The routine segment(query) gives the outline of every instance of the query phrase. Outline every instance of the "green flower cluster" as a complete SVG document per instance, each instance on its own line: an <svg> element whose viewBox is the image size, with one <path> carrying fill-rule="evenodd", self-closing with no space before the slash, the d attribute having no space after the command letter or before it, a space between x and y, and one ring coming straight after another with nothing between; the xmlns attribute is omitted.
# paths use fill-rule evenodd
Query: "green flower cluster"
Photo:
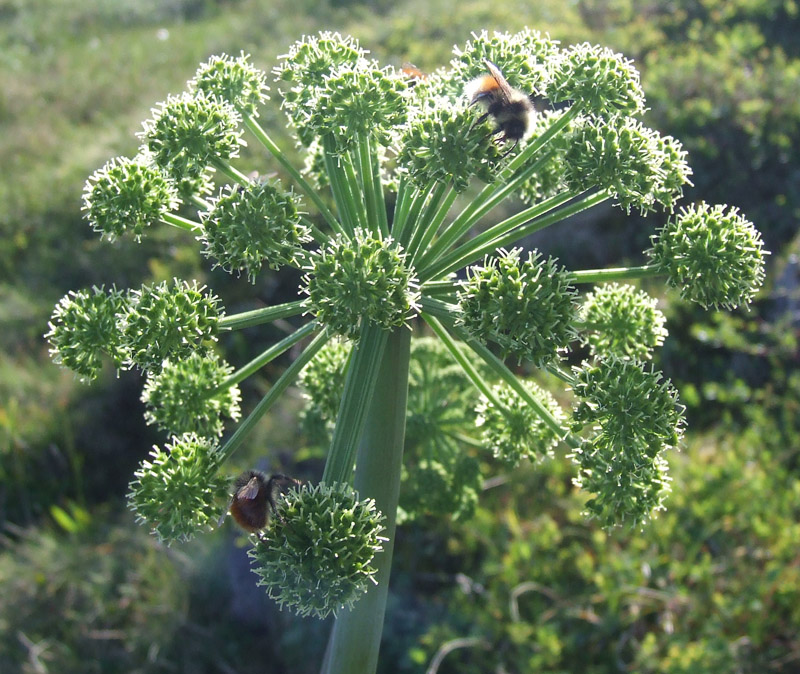
<svg viewBox="0 0 800 674"><path fill-rule="evenodd" d="M461 312L460 321L471 335L482 342L493 341L499 345L504 356L513 356L519 361L530 361L540 367L554 360L576 336L574 321L576 313L575 292L568 270L559 266L554 258L543 259L537 251L530 252L526 261L520 261L521 248L509 252L501 251L501 256L486 259L483 266L473 266L468 271L468 278L461 285L458 295Z"/></svg>
<svg viewBox="0 0 800 674"><path fill-rule="evenodd" d="M391 238L383 240L357 229L353 240L336 239L330 241L327 247L311 257L311 268L304 278L304 290L308 295L308 309L322 325L327 326L336 333L351 339L357 339L362 320L386 330L403 325L417 309L419 293L412 269L407 266L404 254Z"/></svg>
<svg viewBox="0 0 800 674"><path fill-rule="evenodd" d="M426 107L418 108L400 138L398 158L401 173L406 173L421 190L434 183L451 184L457 192L464 192L474 177L488 183L495 179L502 154L500 149L482 127L472 127L473 113L463 105L456 105L444 98L429 99Z"/></svg>
<svg viewBox="0 0 800 674"><path fill-rule="evenodd" d="M501 384L492 389L492 400L483 395L476 409L476 425L482 429L483 441L496 457L511 467L515 467L524 459L535 460L550 456L561 439L544 421L539 414L524 401L519 394L507 385ZM562 425L566 418L554 397L531 380L523 382L530 393L546 407L550 414Z"/></svg>
<svg viewBox="0 0 800 674"><path fill-rule="evenodd" d="M645 96L640 84L639 73L631 61L609 49L584 43L573 46L562 52L547 86L546 93L551 102L575 101L584 113L607 119L619 115L638 115L645 111Z"/></svg>
<svg viewBox="0 0 800 674"><path fill-rule="evenodd" d="M525 29L515 34L494 31L490 36L486 30L472 34L472 39L467 41L463 48L455 47L451 63L453 79L463 85L467 82L486 73L486 61L493 63L506 75L510 85L526 92L539 94L543 92L550 79L553 68L559 57L558 42L535 30Z"/></svg>
<svg viewBox="0 0 800 674"><path fill-rule="evenodd" d="M757 229L733 207L726 210L726 206L701 203L683 209L652 237L652 247L647 251L653 262L667 274L669 285L679 290L683 298L696 302L705 308L714 307L736 308L751 301L764 281L764 258L763 243Z"/></svg>
<svg viewBox="0 0 800 674"><path fill-rule="evenodd" d="M683 186L690 183L691 170L685 160L686 154L679 142L669 136L663 137L655 131L630 118L608 121L585 118L573 124L563 155L565 180L570 187L580 191L596 187L607 190L628 213L633 206L644 214L653 209L656 204L671 211L675 203L682 195Z"/></svg>
<svg viewBox="0 0 800 674"><path fill-rule="evenodd" d="M126 310L127 302L125 294L113 288L108 291L93 286L92 290L71 291L61 299L55 307L49 323L49 331L44 335L50 344L50 353L55 362L76 372L84 382L94 380L102 366L103 356L109 356L116 367L121 369L127 358L127 351L121 342L117 322L117 314Z"/></svg>
<svg viewBox="0 0 800 674"><path fill-rule="evenodd" d="M195 352L183 359L165 361L159 372L149 374L140 400L146 404L145 420L149 424L154 424L173 435L192 432L202 437L213 438L222 436L224 429L223 416L236 420L240 417L240 393L237 385L219 388L233 369L213 353L203 354Z"/></svg>
<svg viewBox="0 0 800 674"><path fill-rule="evenodd" d="M85 215L93 229L111 242L129 231L136 241L140 241L145 228L162 219L164 215L176 209L179 202L177 190L173 182L161 168L155 164L149 153L145 152L132 159L123 157L114 158L92 174L87 181L83 197Z"/></svg>
<svg viewBox="0 0 800 674"><path fill-rule="evenodd" d="M587 294L581 307L580 318L583 324L581 339L590 346L592 355L606 356L614 355L620 358L631 358L637 360L650 360L654 348L661 346L668 333L665 327L666 319L663 313L656 308L657 300L643 291L637 291L634 286L611 283L599 287Z"/></svg>
<svg viewBox="0 0 800 674"><path fill-rule="evenodd" d="M216 340L217 326L221 311L218 298L205 292L205 286L198 286L197 281L189 282L173 279L172 285L164 282L151 286L145 286L130 293L126 311L120 316L119 323L123 342L128 350L128 364L136 366L146 371L159 371L165 358L177 360L187 357L197 350Z"/></svg>
<svg viewBox="0 0 800 674"><path fill-rule="evenodd" d="M580 368L574 368L575 380L573 388L577 401L573 411L572 430L577 433L586 425L592 427L592 435L572 455L580 470L575 483L595 495L587 504L587 511L607 526L626 521L636 524L648 518L652 512L660 507L668 490L667 463L663 456L665 451L678 447L684 428L683 408L679 405L676 391L669 381L661 379L661 373L639 362L611 357L594 363L587 362Z"/></svg>
<svg viewBox="0 0 800 674"><path fill-rule="evenodd" d="M575 126L574 122L568 128L566 132L558 136L548 145L546 151L535 157L535 169L532 174L519 188L519 197L528 203L536 203L552 197L569 189L566 178L564 158L568 145L565 139L570 137L571 131ZM548 111L541 112L535 119L533 128L528 142L534 142L565 114L561 111Z"/></svg>
<svg viewBox="0 0 800 674"><path fill-rule="evenodd" d="M224 54L210 58L206 63L200 65L195 76L188 84L189 92L200 92L205 96L227 101L244 116L258 117L258 107L269 99L265 73L248 62L249 56L242 52L237 59Z"/></svg>
<svg viewBox="0 0 800 674"><path fill-rule="evenodd" d="M407 107L405 93L408 88L407 79L392 68L380 68L375 61L366 58L366 53L353 38L343 38L337 33L325 32L295 44L276 70L276 79L291 86L283 92L283 107L304 145L309 147L316 138L334 137L340 152L350 147L361 136L374 136L383 146L390 143L395 128L405 122Z"/></svg>
<svg viewBox="0 0 800 674"><path fill-rule="evenodd" d="M374 582L375 569L372 565L375 554L382 550L383 515L376 510L374 500L360 498L348 485L337 484L332 486L321 484L291 490L278 501L279 517L275 518L266 536L254 539L255 545L249 552L254 571L259 577L259 585L265 586L269 595L282 607L286 606L303 616L313 616L321 619L351 607L367 590L368 582Z"/></svg>
<svg viewBox="0 0 800 674"><path fill-rule="evenodd" d="M186 92L179 96L171 96L157 108L153 110L153 118L143 123L143 131L139 134L157 164L164 169L177 184L181 198L187 199L196 193L206 190L208 185L208 168L215 162L226 161L237 156L241 146L245 144L239 128L241 117L239 113L230 103L198 91L193 94Z"/></svg>
<svg viewBox="0 0 800 674"><path fill-rule="evenodd" d="M341 401L341 394L345 376L345 371L352 346L347 342L339 340L330 340L306 366L300 374L299 381L306 403L301 415L301 424L310 441L314 443L325 444L329 443Z"/></svg>
<svg viewBox="0 0 800 674"><path fill-rule="evenodd" d="M261 181L255 180L241 187L223 188L218 198L211 202L211 208L202 214L203 230L199 238L205 247L203 253L206 257L215 259L217 264L227 271L244 272L253 284L264 261L272 270L288 264L297 265L302 251L302 244L311 240L308 227L302 223L297 207L299 200L293 193L282 190L277 181Z"/></svg>
<svg viewBox="0 0 800 674"><path fill-rule="evenodd" d="M136 472L128 496L129 506L139 521L148 525L159 540L169 543L176 541L187 541L203 530L209 530L218 519L227 496L228 480L219 474L219 455L216 445L210 440L188 433L175 438L163 449L154 446L149 460L144 461Z"/></svg>

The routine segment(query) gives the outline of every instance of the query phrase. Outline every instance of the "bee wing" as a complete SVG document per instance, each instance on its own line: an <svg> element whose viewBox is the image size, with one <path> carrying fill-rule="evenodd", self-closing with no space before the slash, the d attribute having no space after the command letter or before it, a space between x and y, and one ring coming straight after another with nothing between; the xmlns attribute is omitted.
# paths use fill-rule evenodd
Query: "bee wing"
<svg viewBox="0 0 800 674"><path fill-rule="evenodd" d="M258 494L260 486L257 477L252 477L249 481L240 488L236 493L236 498L240 499L251 500L255 499Z"/></svg>
<svg viewBox="0 0 800 674"><path fill-rule="evenodd" d="M513 90L498 67L486 59L485 63L491 75L497 83L506 100L508 100Z"/></svg>

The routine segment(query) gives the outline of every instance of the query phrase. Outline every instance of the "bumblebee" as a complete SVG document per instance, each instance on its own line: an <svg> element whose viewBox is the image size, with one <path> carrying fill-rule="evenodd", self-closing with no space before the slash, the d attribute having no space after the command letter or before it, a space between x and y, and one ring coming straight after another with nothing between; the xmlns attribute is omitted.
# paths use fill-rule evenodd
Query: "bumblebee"
<svg viewBox="0 0 800 674"><path fill-rule="evenodd" d="M486 65L489 73L474 80L467 86L466 93L470 106L480 103L485 108L485 113L477 119L473 125L480 124L490 116L497 125L492 135L497 135L501 142L513 141L513 145L506 154L515 148L519 141L528 137L532 132L536 109L530 97L524 93L511 87L497 66L486 60Z"/></svg>
<svg viewBox="0 0 800 674"><path fill-rule="evenodd" d="M415 86L419 81L427 79L428 75L414 65L407 62L401 66L400 71L407 79L409 82L409 86Z"/></svg>
<svg viewBox="0 0 800 674"><path fill-rule="evenodd" d="M261 532L268 524L272 514L277 514L276 497L284 490L293 485L301 484L298 480L279 474L268 477L260 471L251 470L243 472L236 480L233 493L228 510L236 523L244 530L251 533Z"/></svg>

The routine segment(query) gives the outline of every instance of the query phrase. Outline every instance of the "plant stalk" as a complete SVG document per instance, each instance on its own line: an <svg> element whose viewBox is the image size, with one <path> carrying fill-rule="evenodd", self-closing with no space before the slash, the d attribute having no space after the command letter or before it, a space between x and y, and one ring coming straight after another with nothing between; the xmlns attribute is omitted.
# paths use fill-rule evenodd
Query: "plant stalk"
<svg viewBox="0 0 800 674"><path fill-rule="evenodd" d="M354 486L362 498L368 497L375 500L377 508L386 516L384 536L389 539L384 543L384 550L376 555L377 581L355 605L351 611L340 613L332 630L325 662L322 669L322 674L372 674L376 671L386 605L396 526L396 514L399 497L401 465L404 441L411 331L401 326L389 335L377 376L377 382L359 446Z"/></svg>

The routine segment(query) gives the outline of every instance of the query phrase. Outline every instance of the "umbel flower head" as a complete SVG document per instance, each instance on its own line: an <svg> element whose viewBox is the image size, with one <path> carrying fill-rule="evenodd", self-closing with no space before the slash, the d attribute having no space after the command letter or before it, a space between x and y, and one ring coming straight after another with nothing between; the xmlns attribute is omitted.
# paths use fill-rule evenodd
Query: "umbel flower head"
<svg viewBox="0 0 800 674"><path fill-rule="evenodd" d="M143 461L129 487L128 502L139 522L147 524L159 539L168 543L189 540L202 530L209 530L218 519L227 496L228 480L219 473L220 457L215 443L190 432L174 438L164 449L155 446L150 455L150 459Z"/></svg>
<svg viewBox="0 0 800 674"><path fill-rule="evenodd" d="M121 157L111 159L87 180L83 197L85 215L93 229L112 242L128 231L136 241L140 240L145 229L158 221L166 214L176 209L179 203L177 189L164 171L154 163L149 153L143 152L132 159Z"/></svg>
<svg viewBox="0 0 800 674"><path fill-rule="evenodd" d="M126 358L126 351L123 345L117 321L117 315L126 305L126 297L124 293L113 288L107 291L102 287L94 287L90 290L71 291L61 299L55 307L49 325L49 330L45 337L50 343L50 353L56 363L72 369L85 381L93 380L102 366L103 356L109 356L117 368L121 368Z"/></svg>
<svg viewBox="0 0 800 674"><path fill-rule="evenodd" d="M657 300L632 286L611 283L600 286L586 295L580 313L582 324L582 340L590 346L592 355L606 356L613 355L622 358L630 358L640 360L647 360L651 358L652 350L662 344L668 333L664 326L666 321L664 314L656 308Z"/></svg>
<svg viewBox="0 0 800 674"><path fill-rule="evenodd" d="M337 238L329 242L328 246L312 257L310 269L304 278L309 310L321 324L327 326L336 333L352 339L358 338L361 320L385 330L404 325L417 308L419 290L411 268L407 266L404 253L390 237L382 240L358 228L352 240Z"/></svg>
<svg viewBox="0 0 800 674"><path fill-rule="evenodd" d="M264 537L254 539L254 546L249 552L255 572L268 593L281 607L286 606L300 615L322 618L348 608L367 590L369 581L374 583L375 569L372 565L375 554L382 550L383 515L376 510L373 499L362 499L348 486L319 484L291 490L278 501L278 515Z"/></svg>
<svg viewBox="0 0 800 674"><path fill-rule="evenodd" d="M455 56L451 61L453 79L462 87L468 82L486 72L486 60L494 64L505 74L508 74L510 86L534 94L542 94L550 79L553 66L557 61L559 51L557 42L535 30L525 29L515 34L494 31L491 35L486 31L472 34L472 39L467 41L463 48L454 47Z"/></svg>
<svg viewBox="0 0 800 674"><path fill-rule="evenodd" d="M128 302L120 318L122 338L127 350L128 364L136 366L146 371L158 371L166 358L179 359L187 357L196 350L205 348L207 344L216 340L216 333L221 311L218 298L206 292L204 286L174 279L171 285L166 282L151 286L146 285L130 294Z"/></svg>
<svg viewBox="0 0 800 674"><path fill-rule="evenodd" d="M147 407L144 418L148 424L154 424L173 435L193 432L202 437L220 438L224 430L224 416L237 421L240 415L239 401L241 396L237 385L221 388L219 386L234 369L212 353L203 354L195 352L184 359L164 362L160 372L149 374L141 398Z"/></svg>
<svg viewBox="0 0 800 674"><path fill-rule="evenodd" d="M625 521L636 524L648 518L653 510L660 508L668 490L667 465L663 455L667 450L677 448L682 437L684 424L683 409L678 402L677 393L673 386L651 367L638 362L610 357L594 363L587 362L580 368L574 368L576 380L573 387L576 398L572 423L573 431L578 432L585 426L591 427L592 434L572 456L580 468L576 484L595 495L587 504L587 511L607 527Z"/></svg>
<svg viewBox="0 0 800 674"><path fill-rule="evenodd" d="M427 101L427 107L418 107L399 141L398 164L419 188L424 188L433 183L451 184L457 192L464 192L474 177L484 182L492 182L497 174L502 153L485 129L472 126L473 114L463 103L457 104L445 98L433 98Z"/></svg>
<svg viewBox="0 0 800 674"><path fill-rule="evenodd" d="M323 32L317 37L310 37L294 45L276 70L276 80L290 86L283 91L283 107L303 144L309 147L315 139L333 137L339 152L349 148L360 136L373 136L383 145L389 145L394 128L405 122L407 106L405 95L408 85L406 78L392 68L380 68L352 38L343 38L337 33Z"/></svg>
<svg viewBox="0 0 800 674"><path fill-rule="evenodd" d="M683 186L690 183L691 170L686 161L686 153L674 138L661 135L628 117L609 121L601 119L583 118L572 125L563 153L564 179L569 186L579 191L597 187L607 190L628 213L634 207L644 214L653 209L657 203L666 210L672 210L675 203L682 195Z"/></svg>
<svg viewBox="0 0 800 674"><path fill-rule="evenodd" d="M504 384L495 386L492 390L494 402L483 395L476 409L476 425L482 429L483 440L495 457L512 467L517 466L522 459L537 460L551 455L561 438L544 421L521 397L518 393ZM565 415L552 395L532 381L523 382L531 394L541 402L558 422L564 424Z"/></svg>
<svg viewBox="0 0 800 674"><path fill-rule="evenodd" d="M499 344L504 356L513 356L519 361L530 361L539 366L543 366L555 359L576 335L573 325L576 311L574 298L576 294L569 273L552 258L545 259L536 251L529 253L527 260L520 261L521 248L508 251L500 251L500 256L486 259L482 267L474 266L468 270L468 277L459 290L458 298L462 313L460 320L471 335L485 343L491 341Z"/></svg>
<svg viewBox="0 0 800 674"><path fill-rule="evenodd" d="M652 237L653 246L647 252L651 258L668 276L668 284L679 290L683 298L696 302L705 308L713 307L735 308L751 301L764 280L764 258L763 243L756 228L733 207L701 203L683 209Z"/></svg>
<svg viewBox="0 0 800 674"><path fill-rule="evenodd" d="M572 46L562 52L547 84L546 93L552 102L575 101L586 114L607 119L617 116L630 116L641 114L645 108L645 99L638 72L631 61L609 49L585 43Z"/></svg>
<svg viewBox="0 0 800 674"><path fill-rule="evenodd" d="M239 155L239 148L244 144L239 127L241 120L240 114L230 103L198 91L193 94L186 92L179 96L171 96L157 108L153 109L153 118L143 123L143 130L139 135L157 165L161 167L178 183L182 198L188 198L187 189L204 183L209 166L216 161L226 161Z"/></svg>
<svg viewBox="0 0 800 674"><path fill-rule="evenodd" d="M242 52L239 57L235 58L224 54L212 57L198 68L195 76L188 84L190 91L198 92L229 102L240 114L254 117L258 116L258 107L270 98L267 94L266 74L249 63L249 56Z"/></svg>
<svg viewBox="0 0 800 674"><path fill-rule="evenodd" d="M255 180L243 186L223 188L218 199L212 201L210 209L202 214L203 230L200 239L204 245L203 255L216 261L226 271L244 272L253 283L263 263L276 270L287 264L296 264L304 243L310 240L309 229L302 223L297 207L299 199L291 192L283 191L277 181L261 181Z"/></svg>

